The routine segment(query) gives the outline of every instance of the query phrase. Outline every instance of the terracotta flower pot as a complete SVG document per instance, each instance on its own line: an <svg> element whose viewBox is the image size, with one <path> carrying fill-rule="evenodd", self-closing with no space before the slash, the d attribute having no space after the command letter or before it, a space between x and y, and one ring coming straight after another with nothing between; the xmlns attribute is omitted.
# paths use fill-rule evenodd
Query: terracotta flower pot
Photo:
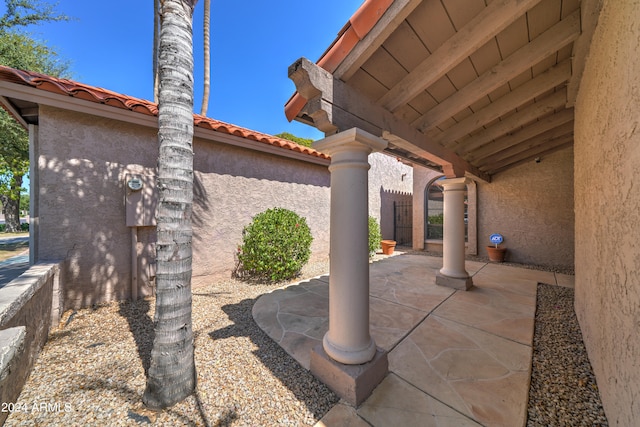
<svg viewBox="0 0 640 427"><path fill-rule="evenodd" d="M491 246L487 246L487 251L490 261L495 262L504 262L505 257L506 253L506 248Z"/></svg>
<svg viewBox="0 0 640 427"><path fill-rule="evenodd" d="M383 254L388 255L389 255L393 254L395 246L396 246L396 241L390 240L382 240L381 242L382 250Z"/></svg>

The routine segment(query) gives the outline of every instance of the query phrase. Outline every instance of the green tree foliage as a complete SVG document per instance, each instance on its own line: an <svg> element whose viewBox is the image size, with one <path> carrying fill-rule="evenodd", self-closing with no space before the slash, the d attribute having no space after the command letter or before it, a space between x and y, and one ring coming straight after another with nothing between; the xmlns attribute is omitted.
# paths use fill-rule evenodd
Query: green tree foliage
<svg viewBox="0 0 640 427"><path fill-rule="evenodd" d="M0 17L0 31L6 31L12 29L17 29L46 22L59 21L67 21L69 18L63 15L58 15L55 10L55 5L37 0L5 0L5 4L6 10L4 15Z"/></svg>
<svg viewBox="0 0 640 427"><path fill-rule="evenodd" d="M20 31L24 27L44 22L67 20L67 17L55 14L52 5L34 0L5 0L6 11L0 18L0 65L57 76L67 73L68 64L59 60L56 52L45 44ZM4 110L0 108L0 201L7 225L5 232L15 232L20 230L19 215L23 178L27 174L29 165L28 131Z"/></svg>
<svg viewBox="0 0 640 427"><path fill-rule="evenodd" d="M275 135L274 136L294 142L304 146L311 147L311 144L315 141L312 139L302 138L287 132L283 132Z"/></svg>
<svg viewBox="0 0 640 427"><path fill-rule="evenodd" d="M242 272L251 277L277 282L295 277L310 258L310 246L313 239L305 218L298 216L295 212L282 208L274 208L263 212L255 216L250 224L243 229L243 242L238 251L238 259L242 267Z"/></svg>

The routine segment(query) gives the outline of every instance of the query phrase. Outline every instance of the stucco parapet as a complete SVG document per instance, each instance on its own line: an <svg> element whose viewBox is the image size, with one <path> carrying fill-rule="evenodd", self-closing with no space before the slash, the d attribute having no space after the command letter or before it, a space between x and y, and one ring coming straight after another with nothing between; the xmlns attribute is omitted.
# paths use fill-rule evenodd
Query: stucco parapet
<svg viewBox="0 0 640 427"><path fill-rule="evenodd" d="M31 298L51 277L59 271L59 262L44 262L33 265L20 276L9 283L0 289L0 325L5 325Z"/></svg>

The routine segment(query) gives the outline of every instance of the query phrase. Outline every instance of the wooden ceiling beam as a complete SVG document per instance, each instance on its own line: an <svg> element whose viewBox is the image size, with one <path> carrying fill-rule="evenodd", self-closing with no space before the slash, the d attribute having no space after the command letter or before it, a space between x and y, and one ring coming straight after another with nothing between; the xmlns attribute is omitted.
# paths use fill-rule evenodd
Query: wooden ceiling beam
<svg viewBox="0 0 640 427"><path fill-rule="evenodd" d="M477 130L546 92L563 84L569 80L571 76L571 64L570 60L566 60L544 72L484 107L458 123L445 130L445 131L434 137L436 141L450 148L455 146L458 139Z"/></svg>
<svg viewBox="0 0 640 427"><path fill-rule="evenodd" d="M289 78L295 83L297 91L305 98L309 100L302 111L306 115L314 118L315 126L329 135L355 127L360 128L379 137L394 135L395 139L390 141L399 147L411 152L418 150L425 159L442 166L448 175L462 176L467 172L489 183L490 177L463 159L452 151L430 140L426 136L396 117L390 112L374 103L338 79L334 78L332 74L305 58L301 58L289 67Z"/></svg>
<svg viewBox="0 0 640 427"><path fill-rule="evenodd" d="M540 117L542 117L558 109L563 108L566 102L566 89L562 89L539 101L523 108L519 111L492 125L459 144L455 151L464 156L469 153L489 143L493 140L501 137L517 130L521 127L530 123Z"/></svg>
<svg viewBox="0 0 640 427"><path fill-rule="evenodd" d="M523 140L519 140L510 146L482 159L478 159L477 163L483 168L489 164L498 164L503 161L527 151L535 148L549 141L569 135L572 135L574 130L574 125L573 121L569 121L553 128Z"/></svg>
<svg viewBox="0 0 640 427"><path fill-rule="evenodd" d="M395 112L398 108L407 103L442 77L451 69L461 62L537 4L541 0L527 0L516 2L509 0L495 0L444 43L404 78L386 93L377 103L390 111Z"/></svg>
<svg viewBox="0 0 640 427"><path fill-rule="evenodd" d="M580 35L580 9L571 14L499 63L472 82L449 97L411 124L423 132L434 128L441 123L506 83L539 62L553 54L563 47L574 41Z"/></svg>
<svg viewBox="0 0 640 427"><path fill-rule="evenodd" d="M369 32L352 50L333 73L334 77L346 81L352 77L355 73L373 54L423 0L396 0L391 5L377 23Z"/></svg>
<svg viewBox="0 0 640 427"><path fill-rule="evenodd" d="M518 131L495 140L495 141L469 153L468 156L464 156L467 160L475 162L480 162L488 157L496 155L503 150L507 150L511 147L537 136L553 130L567 123L573 128L574 113L573 109L566 109L558 113L544 118Z"/></svg>
<svg viewBox="0 0 640 427"><path fill-rule="evenodd" d="M524 163L534 160L538 157L542 157L570 147L573 145L573 135L569 135L558 138L540 146L533 150L524 153L516 158L510 160L510 163L507 163L500 167L493 169L489 169L488 172L492 175L500 173Z"/></svg>

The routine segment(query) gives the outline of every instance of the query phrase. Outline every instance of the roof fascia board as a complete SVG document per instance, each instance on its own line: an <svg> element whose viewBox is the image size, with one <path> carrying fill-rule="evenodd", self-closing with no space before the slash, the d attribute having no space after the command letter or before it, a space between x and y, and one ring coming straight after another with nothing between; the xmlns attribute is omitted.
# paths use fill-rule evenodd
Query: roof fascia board
<svg viewBox="0 0 640 427"><path fill-rule="evenodd" d="M55 93L20 84L0 81L0 100L10 108L15 109L7 98L13 98L61 109L97 116L157 129L158 125L158 117L141 113ZM280 156L323 165L329 165L329 160L251 140L195 126L194 135L200 138L269 153ZM21 117L16 109L16 117Z"/></svg>
<svg viewBox="0 0 640 427"><path fill-rule="evenodd" d="M144 126L158 128L158 123L157 116L152 116L103 104L42 90L29 86L2 81L0 81L0 94L5 97L14 98L39 104L112 119Z"/></svg>

